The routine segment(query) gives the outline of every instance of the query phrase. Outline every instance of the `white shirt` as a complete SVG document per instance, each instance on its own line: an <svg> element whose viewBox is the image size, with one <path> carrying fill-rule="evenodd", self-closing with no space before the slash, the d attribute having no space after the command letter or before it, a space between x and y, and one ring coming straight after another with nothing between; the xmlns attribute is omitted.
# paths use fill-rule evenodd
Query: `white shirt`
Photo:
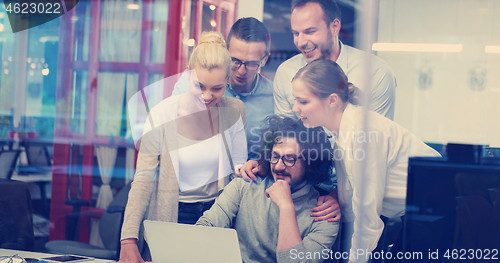
<svg viewBox="0 0 500 263"><path fill-rule="evenodd" d="M380 215L384 215L389 218L403 215L405 206L408 158L412 156L440 156L438 152L428 146L409 131L398 124L378 114L361 107L348 104L343 114L336 139L334 157L337 174L339 201L344 219L348 221L354 221L354 232L352 237L351 256L359 249L371 251L375 248L384 228ZM366 262L366 259L357 258L350 258L355 262ZM363 124L365 113L367 119L366 128Z"/></svg>
<svg viewBox="0 0 500 263"><path fill-rule="evenodd" d="M379 113L392 120L394 118L395 96L396 81L393 72L387 63L378 57L358 49L342 44L339 40L340 50L340 54L336 61L346 74L349 82L366 93L370 95L369 109ZM291 82L297 71L307 64L302 54L298 54L284 62L278 67L274 80L274 104L275 114L298 119L298 116L292 112L292 110L295 100L292 94L292 87ZM372 66L371 74L368 75L370 82L370 87L363 87L367 76L366 69L370 68L366 65L371 62Z"/></svg>
<svg viewBox="0 0 500 263"><path fill-rule="evenodd" d="M220 134L211 137L201 141L189 139L178 133L179 147L178 151L179 161L179 202L185 202L189 203L200 202L207 202L217 198L218 190L217 184L218 176L219 155L215 154L219 151L219 139Z"/></svg>

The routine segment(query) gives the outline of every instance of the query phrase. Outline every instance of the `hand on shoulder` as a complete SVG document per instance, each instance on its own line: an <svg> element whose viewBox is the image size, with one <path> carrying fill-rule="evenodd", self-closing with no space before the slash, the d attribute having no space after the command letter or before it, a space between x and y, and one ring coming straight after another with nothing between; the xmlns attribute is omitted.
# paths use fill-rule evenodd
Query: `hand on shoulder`
<svg viewBox="0 0 500 263"><path fill-rule="evenodd" d="M244 164L239 167L235 167L235 175L242 178L246 181L248 182L257 180L257 176L261 171L260 167L257 161L253 160L249 160Z"/></svg>
<svg viewBox="0 0 500 263"><path fill-rule="evenodd" d="M338 201L338 190L336 187L329 195L323 196L319 196L317 206L311 209L312 212L310 216L317 217L313 220L317 221L328 220L328 222L336 222L340 221L341 217L341 213L340 208Z"/></svg>

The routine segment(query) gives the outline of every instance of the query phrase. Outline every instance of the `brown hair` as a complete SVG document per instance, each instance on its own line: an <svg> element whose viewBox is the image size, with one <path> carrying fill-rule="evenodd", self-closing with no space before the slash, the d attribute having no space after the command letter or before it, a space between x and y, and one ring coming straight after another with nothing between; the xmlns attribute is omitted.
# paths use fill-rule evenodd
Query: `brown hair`
<svg viewBox="0 0 500 263"><path fill-rule="evenodd" d="M360 105L362 92L351 83L349 82L344 72L337 63L329 59L318 59L309 63L298 71L292 80L300 79L309 86L311 92L320 98L325 99L335 92L343 102L349 102L354 105Z"/></svg>
<svg viewBox="0 0 500 263"><path fill-rule="evenodd" d="M223 68L225 67L228 79L230 75L231 65L231 58L226 46L223 36L219 33L214 31L208 32L203 32L200 38L198 46L194 49L189 60L188 66L190 70L194 69L195 65L197 65L203 68L210 70L217 68Z"/></svg>
<svg viewBox="0 0 500 263"><path fill-rule="evenodd" d="M341 20L341 13L339 8L335 0L292 0L291 5L291 12L295 11L294 10L294 9L302 7L308 3L316 3L320 5L324 13L323 19L328 27L335 19Z"/></svg>
<svg viewBox="0 0 500 263"><path fill-rule="evenodd" d="M260 21L252 17L246 18L241 18L236 21L232 26L228 34L227 40L228 48L229 48L231 38L234 37L238 39L242 40L246 42L264 42L265 46L266 46L265 55L270 54L271 42L271 36L268 30L264 24Z"/></svg>

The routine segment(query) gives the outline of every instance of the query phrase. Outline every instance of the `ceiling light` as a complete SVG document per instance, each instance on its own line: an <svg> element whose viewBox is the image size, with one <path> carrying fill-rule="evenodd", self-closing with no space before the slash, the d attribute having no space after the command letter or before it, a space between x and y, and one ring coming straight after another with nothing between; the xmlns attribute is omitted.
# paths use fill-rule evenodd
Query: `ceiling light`
<svg viewBox="0 0 500 263"><path fill-rule="evenodd" d="M488 45L486 46L485 47L485 52L488 53L500 53L500 46L496 46Z"/></svg>
<svg viewBox="0 0 500 263"><path fill-rule="evenodd" d="M418 52L462 52L462 44L437 44L415 43L373 43L372 50L377 51L397 51Z"/></svg>
<svg viewBox="0 0 500 263"><path fill-rule="evenodd" d="M136 10L140 9L140 6L137 4L127 4L127 8L132 10Z"/></svg>

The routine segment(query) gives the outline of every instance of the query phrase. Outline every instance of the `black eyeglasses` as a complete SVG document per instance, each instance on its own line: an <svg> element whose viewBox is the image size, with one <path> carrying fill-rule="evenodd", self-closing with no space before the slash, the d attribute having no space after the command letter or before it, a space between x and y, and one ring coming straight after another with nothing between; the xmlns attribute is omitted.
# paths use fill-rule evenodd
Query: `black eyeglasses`
<svg viewBox="0 0 500 263"><path fill-rule="evenodd" d="M231 57L232 62L232 66L233 70L237 70L242 66L240 65L244 65L246 70L251 71L257 71L260 66L262 62L262 60L268 55L265 55L261 60L257 61L253 61L243 62L240 60L236 58Z"/></svg>
<svg viewBox="0 0 500 263"><path fill-rule="evenodd" d="M278 160L282 160L283 164L287 167L293 167L298 159L301 159L301 157L284 156L280 156L276 154L272 154L271 156L270 163L272 164L276 164L280 161Z"/></svg>

